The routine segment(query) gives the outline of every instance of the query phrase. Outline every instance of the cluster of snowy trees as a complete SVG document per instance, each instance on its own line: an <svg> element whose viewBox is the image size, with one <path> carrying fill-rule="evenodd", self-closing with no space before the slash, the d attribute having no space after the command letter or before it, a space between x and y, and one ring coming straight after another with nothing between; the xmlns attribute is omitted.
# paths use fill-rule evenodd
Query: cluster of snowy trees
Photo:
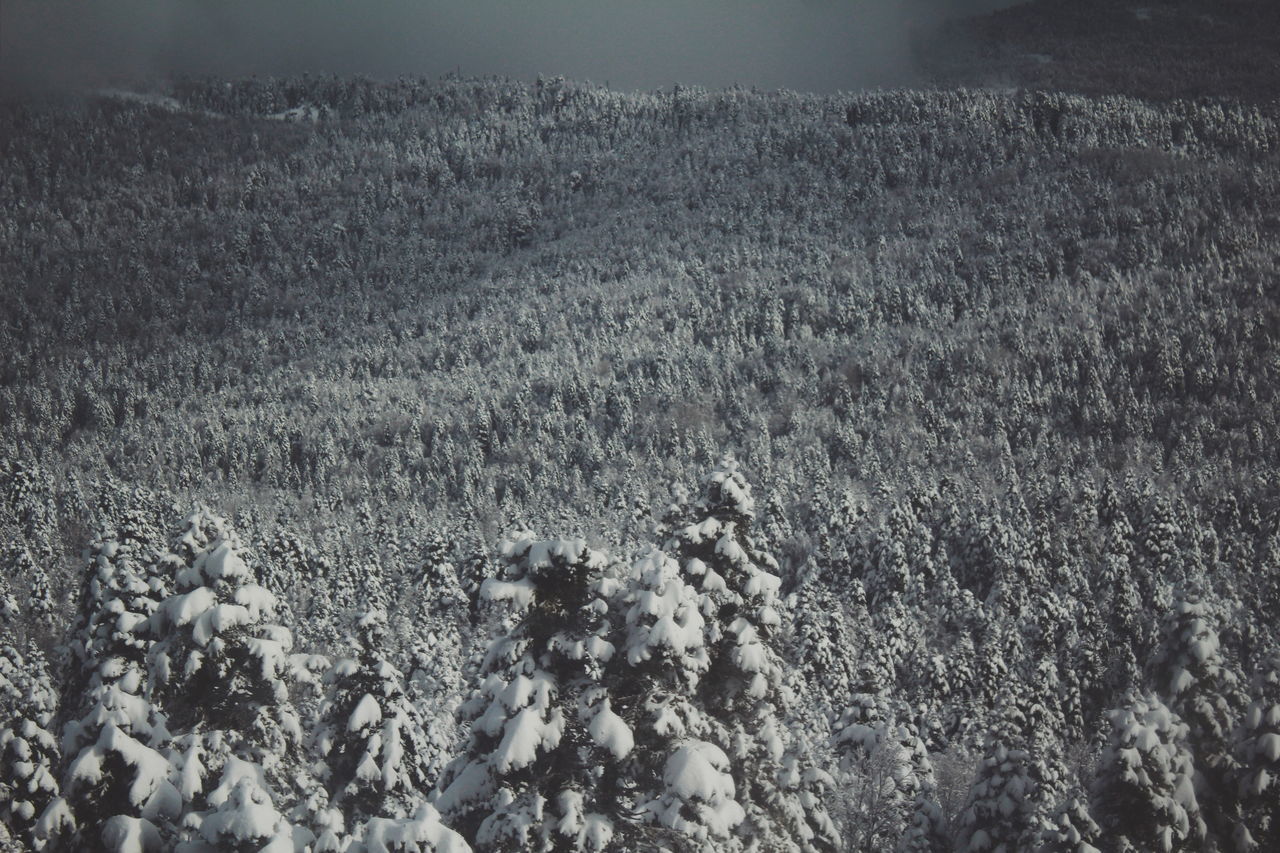
<svg viewBox="0 0 1280 853"><path fill-rule="evenodd" d="M466 849L428 804L435 745L416 706L407 697L405 677L384 658L378 641L386 614L369 609L354 624L358 638L350 656L332 660L294 650L292 632L277 621L277 598L259 583L237 536L224 520L201 508L186 518L164 546L156 532L125 526L92 543L62 679L53 679L37 646L23 654L7 646L0 806L13 841L33 850L304 850Z"/></svg>
<svg viewBox="0 0 1280 853"><path fill-rule="evenodd" d="M726 459L707 477L697 500L680 490L654 531L659 540L628 561L576 539L506 538L478 587L477 659L466 665L448 652L465 626L466 595L437 541L419 574L437 609L393 604L370 588L339 601L348 628L337 655L296 648L287 603L259 581L278 575L288 549L279 546L260 568L227 521L199 508L163 537L136 506L87 550L76 621L56 667L33 642L0 655L0 816L18 849L378 851L665 850L1267 850L1280 842L1280 643L1274 625L1248 624L1249 610L1206 591L1197 545L1177 551L1177 518L1153 514L1135 535L1119 495L1103 495L1115 546L1094 578L1052 553L988 554L990 577L967 577L932 531L941 496L923 494L844 542L840 555L813 560L788 593L777 562L763 547L759 511L738 463ZM839 512L856 528L865 511L848 500ZM1146 593L1165 614L1153 625L1140 599ZM393 623L425 641L388 637ZM1259 590L1275 592L1275 562Z"/></svg>
<svg viewBox="0 0 1280 853"><path fill-rule="evenodd" d="M839 849L1275 847L1280 557L1280 306L1277 302L1280 121L1269 103L955 90L829 96L685 89L630 95L579 83L452 79L387 83L326 79L182 82L172 102L99 97L0 106L0 281L0 452L0 720L4 826L17 844L349 849L422 846L731 849L748 837ZM754 508L739 473L723 467L688 498L691 471L710 470L731 449L762 495ZM316 121L286 123L269 116L313 104Z"/></svg>
<svg viewBox="0 0 1280 853"><path fill-rule="evenodd" d="M750 538L755 502L732 462L712 474L704 501L673 509L671 539L627 567L577 540L535 540L527 535L502 543L499 573L483 581L482 598L511 604L511 616L495 625L473 694L461 711L469 735L460 754L442 775L442 744L388 653L386 611L366 608L354 616L351 656L332 659L294 649L292 631L277 622L277 596L259 584L236 535L225 521L201 508L184 520L161 552L154 530L126 524L90 547L64 685L57 689L38 651L6 651L4 770L0 807L13 838L35 849L180 850L464 850L467 844L441 817L480 850L736 849L751 842L831 851L839 843L824 801L832 781L787 726L783 666L769 639L780 623L776 565Z"/></svg>

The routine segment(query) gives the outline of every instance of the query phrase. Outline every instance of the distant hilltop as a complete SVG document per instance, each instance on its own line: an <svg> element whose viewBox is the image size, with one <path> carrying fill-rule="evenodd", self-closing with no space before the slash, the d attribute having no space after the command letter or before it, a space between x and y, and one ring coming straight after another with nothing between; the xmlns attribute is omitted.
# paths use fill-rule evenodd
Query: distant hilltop
<svg viewBox="0 0 1280 853"><path fill-rule="evenodd" d="M1007 86L1095 94L1118 93L1156 100L1217 96L1256 101L1274 101L1280 93L1280 4L1266 0L1176 0L1169 2L1086 0L1064 3L1053 0L1038 0L951 23L916 42L917 61L937 85Z"/></svg>

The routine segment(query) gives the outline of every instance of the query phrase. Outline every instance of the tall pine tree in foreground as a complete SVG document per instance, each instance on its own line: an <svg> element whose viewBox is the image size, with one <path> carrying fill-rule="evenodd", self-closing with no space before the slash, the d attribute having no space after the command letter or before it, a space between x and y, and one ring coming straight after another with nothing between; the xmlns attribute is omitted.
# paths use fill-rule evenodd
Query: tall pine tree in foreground
<svg viewBox="0 0 1280 853"><path fill-rule="evenodd" d="M780 658L769 641L781 622L778 594L781 584L775 559L756 545L752 536L756 508L750 487L732 459L726 459L708 476L703 497L690 510L684 524L676 523L665 548L679 563L686 581L701 593L708 667L694 694L696 703L715 723L715 743L727 756L738 800L745 810L745 819L734 829L739 838L767 849L834 850L838 844L835 828L824 806L826 788L833 784L829 774L811 765L809 756L800 753L789 734Z"/></svg>
<svg viewBox="0 0 1280 853"><path fill-rule="evenodd" d="M162 828L179 815L180 799L169 778L171 769L164 751L169 737L165 717L151 702L146 658L151 644L149 622L156 608L160 585L150 584L137 544L104 536L93 544L82 589L79 622L72 644L73 667L62 709L71 717L64 727L61 748L67 763L62 780L62 796L52 801L41 818L37 833L71 847L104 847L111 850L123 836L140 836L156 842Z"/></svg>
<svg viewBox="0 0 1280 853"><path fill-rule="evenodd" d="M624 666L615 667L611 696L634 734L635 747L619 769L623 788L631 792L632 812L638 819L622 826L618 835L621 848L715 849L727 845L746 814L736 798L736 787L723 751L706 738L714 736L714 724L692 699L709 665L704 633L705 623L701 607L706 599L685 582L677 562L664 552L652 547L632 567L631 582L624 595L626 626Z"/></svg>
<svg viewBox="0 0 1280 853"><path fill-rule="evenodd" d="M987 737L986 747L959 821L957 848L966 853L1009 853L1032 848L1061 791L1062 781L1060 770L1045 754L1049 732L1043 731L1006 692L1001 699L1002 715Z"/></svg>
<svg viewBox="0 0 1280 853"><path fill-rule="evenodd" d="M1120 853L1193 851L1201 849L1207 836L1195 790L1193 758L1186 745L1187 727L1155 694L1130 695L1124 705L1108 713L1111 726L1108 742L1096 772L1091 793L1091 812L1102 830L1103 848L1107 853Z"/></svg>
<svg viewBox="0 0 1280 853"><path fill-rule="evenodd" d="M301 727L289 695L291 632L272 621L276 598L257 583L236 534L225 521L200 508L183 523L173 547L162 561L173 570L173 593L160 605L150 623L157 640L149 655L155 690L168 712L183 808L179 828L187 850L257 850L269 844L285 845L306 839L307 831L293 827L285 814L301 767L292 757L300 753Z"/></svg>
<svg viewBox="0 0 1280 853"><path fill-rule="evenodd" d="M338 660L326 675L327 695L321 707L317 746L328 776L325 780L331 802L343 811L346 825L353 828L373 817L406 818L415 815L434 785L438 767L431 767L431 753L419 714L406 695L403 676L385 657L386 615L377 609L358 614L355 624L359 656Z"/></svg>
<svg viewBox="0 0 1280 853"><path fill-rule="evenodd" d="M51 731L57 696L51 687L44 655L31 645L24 656L11 647L0 649L0 710L0 781L0 818L13 836L31 849L38 849L43 840L36 833L37 821L51 802L60 793L56 776L60 758L57 740Z"/></svg>
<svg viewBox="0 0 1280 853"><path fill-rule="evenodd" d="M1251 688L1251 701L1236 734L1236 754L1239 763L1234 785L1244 808L1244 819L1233 836L1239 848L1263 850L1280 849L1280 654L1271 654L1255 674Z"/></svg>
<svg viewBox="0 0 1280 853"><path fill-rule="evenodd" d="M538 540L525 536L502 543L502 576L486 580L481 594L490 601L506 601L515 606L517 622L491 645L484 662L481 687L463 709L471 725L465 753L448 769L437 805L450 823L479 851L553 851L604 850L612 843L619 806L618 792L610 776L612 765L632 752L633 732L612 709L602 672L614 655L608 602L615 592L613 580L603 575L608 559L579 540Z"/></svg>
<svg viewBox="0 0 1280 853"><path fill-rule="evenodd" d="M1229 840L1240 820L1240 804L1237 792L1230 782L1234 772L1234 758L1231 746L1232 731L1243 704L1238 686L1239 679L1224 657L1214 615L1208 601L1193 590L1184 590L1175 596L1174 605L1164 619L1159 646L1149 668L1151 678L1174 712L1186 723L1188 747L1196 759L1198 800L1210 831L1221 841Z"/></svg>

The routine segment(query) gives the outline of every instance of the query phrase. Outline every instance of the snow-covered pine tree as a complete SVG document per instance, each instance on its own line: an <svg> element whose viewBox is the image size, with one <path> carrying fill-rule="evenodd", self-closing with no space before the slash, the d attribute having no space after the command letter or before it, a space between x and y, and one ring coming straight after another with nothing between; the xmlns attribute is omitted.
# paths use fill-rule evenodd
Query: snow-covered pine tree
<svg viewBox="0 0 1280 853"><path fill-rule="evenodd" d="M470 853L471 849L464 839L450 828L444 825L438 812L433 805L424 802L413 815L407 818L374 818L362 827L358 835L342 853ZM317 849L312 853L323 853Z"/></svg>
<svg viewBox="0 0 1280 853"><path fill-rule="evenodd" d="M156 694L163 700L173 732L179 786L184 806L180 826L189 850L256 850L269 843L289 844L306 833L282 815L301 769L294 760L301 742L301 728L289 695L291 633L272 621L276 599L255 580L235 533L225 521L200 507L186 519L164 564L172 568L174 591L158 608L150 623L157 642L148 656Z"/></svg>
<svg viewBox="0 0 1280 853"><path fill-rule="evenodd" d="M411 668L406 690L422 721L426 738L427 764L433 768L431 779L436 779L452 756L456 755L462 738L456 715L465 695L468 667L473 671L479 667L472 666L463 647L464 638L457 629L447 625L430 624L415 627L422 632L411 650ZM464 613L455 613L455 617L466 618Z"/></svg>
<svg viewBox="0 0 1280 853"><path fill-rule="evenodd" d="M281 608L288 607L290 611L307 600L314 580L310 553L298 535L290 529L281 526L274 533L268 547L267 561L260 573L260 583L275 596Z"/></svg>
<svg viewBox="0 0 1280 853"><path fill-rule="evenodd" d="M1106 850L1121 853L1157 850L1166 853L1200 850L1207 835L1195 791L1193 759L1186 745L1187 727L1155 694L1128 695L1124 705L1107 713L1112 728L1092 784L1090 811L1102 830Z"/></svg>
<svg viewBox="0 0 1280 853"><path fill-rule="evenodd" d="M13 711L15 706L22 702L25 696L25 685L27 676L23 658L15 646L7 645L0 645L0 713L7 715Z"/></svg>
<svg viewBox="0 0 1280 853"><path fill-rule="evenodd" d="M473 673L472 659L478 657L476 632L471 629L470 597L463 588L452 558L455 549L450 539L441 533L432 532L423 547L423 559L416 572L417 602L412 612L407 691L423 720L434 780L450 756L456 753L461 738L455 713L464 698L469 670Z"/></svg>
<svg viewBox="0 0 1280 853"><path fill-rule="evenodd" d="M938 793L938 786L932 763L921 734L921 727L900 724L898 742L909 750L911 776L915 781L915 791L907 825L895 848L901 853L942 853L951 849L948 829Z"/></svg>
<svg viewBox="0 0 1280 853"><path fill-rule="evenodd" d="M1212 607L1194 590L1183 589L1175 596L1174 605L1165 618L1157 651L1148 668L1150 680L1166 700L1171 710L1186 723L1188 746L1195 758L1197 773L1197 793L1201 809L1211 831L1220 837L1228 835L1239 821L1239 800L1228 780L1233 771L1232 730L1243 706L1238 677L1224 660Z"/></svg>
<svg viewBox="0 0 1280 853"><path fill-rule="evenodd" d="M420 549L422 554L416 573L416 581L421 590L423 609L434 611L443 608L451 609L465 606L467 597L459 581L459 575L453 561L454 547L450 540L440 531L432 531Z"/></svg>
<svg viewBox="0 0 1280 853"><path fill-rule="evenodd" d="M3 628L8 636L17 636L18 622L21 612L17 599L14 594L6 575L0 575L0 628Z"/></svg>
<svg viewBox="0 0 1280 853"><path fill-rule="evenodd" d="M1061 779L1057 768L1041 754L1045 739L1032 736L1039 729L1007 691L999 701L1001 716L988 735L985 750L959 821L957 836L957 849L966 853L1008 853L1033 847L1040 829L1060 793Z"/></svg>
<svg viewBox="0 0 1280 853"><path fill-rule="evenodd" d="M1035 849L1036 853L1100 853L1098 846L1101 842L1101 830L1089 813L1087 792L1078 786L1072 787L1040 830Z"/></svg>
<svg viewBox="0 0 1280 853"><path fill-rule="evenodd" d="M34 557L26 544L14 538L5 549L4 557L5 573L8 578L26 579L28 585L23 608L27 617L28 627L46 631L52 627L57 618L57 607L49 575L43 564Z"/></svg>
<svg viewBox="0 0 1280 853"><path fill-rule="evenodd" d="M47 662L38 648L29 645L25 657L9 646L0 653L11 666L0 667L9 673L0 686L0 707L0 820L9 827L10 834L31 849L40 849L44 841L36 835L37 820L60 791L56 777L61 760L57 742L51 731L56 704L56 695L49 681Z"/></svg>
<svg viewBox="0 0 1280 853"><path fill-rule="evenodd" d="M61 705L69 721L63 728L61 748L66 764L62 784L62 796L48 804L37 832L72 847L107 845L124 821L148 837L158 836L159 827L178 815L178 794L169 780L169 763L162 751L169 737L164 716L151 702L145 661L151 642L148 623L157 606L156 590L148 580L149 571L134 559L139 556L137 543L104 536L93 544L82 589L78 627L72 642L73 671Z"/></svg>
<svg viewBox="0 0 1280 853"><path fill-rule="evenodd" d="M704 643L704 620L699 605L702 598L684 581L676 561L654 547L636 560L623 604L626 608L625 666L613 667L611 683L614 709L630 725L635 745L618 770L623 790L629 791L634 820L616 826L615 839L621 849L642 847L698 850L726 845L745 813L735 798L734 782L722 751L704 739L712 732L712 722L690 701L709 663Z"/></svg>
<svg viewBox="0 0 1280 853"><path fill-rule="evenodd" d="M465 752L447 769L437 806L452 825L479 851L603 850L609 847L620 811L619 793L613 785L611 766L632 751L633 732L612 709L602 672L615 651L607 603L616 592L616 582L604 574L608 559L579 540L536 540L527 534L502 543L503 575L484 582L482 594L489 601L511 601L519 616L512 628L492 643L484 661L481 687L463 708L471 729Z"/></svg>
<svg viewBox="0 0 1280 853"><path fill-rule="evenodd" d="M408 818L416 814L434 784L444 758L432 750L419 714L406 695L403 676L385 657L386 614L374 609L356 616L357 658L339 659L325 676L326 696L320 708L320 723L315 736L317 750L326 767L329 802L343 811L345 824L353 830L372 817Z"/></svg>
<svg viewBox="0 0 1280 853"><path fill-rule="evenodd" d="M1244 809L1244 821L1232 835L1239 850L1280 850L1280 654L1271 654L1255 674L1250 690L1251 701L1235 734L1235 750L1238 766L1234 781Z"/></svg>
<svg viewBox="0 0 1280 853"><path fill-rule="evenodd" d="M835 827L826 811L824 790L831 778L793 750L784 716L786 709L780 658L768 641L780 624L777 563L769 554L756 548L751 534L756 512L750 487L733 459L727 458L707 477L705 494L691 509L686 524L676 524L664 550L676 557L687 583L701 593L708 667L695 692L696 703L717 725L716 743L729 758L736 798L747 814L734 833L764 847L796 845L802 850L831 850L838 845Z"/></svg>
<svg viewBox="0 0 1280 853"><path fill-rule="evenodd" d="M832 701L839 702L848 695L857 678L857 658L849 653L856 641L852 627L846 618L844 604L832 589L820 579L818 569L810 563L810 570L802 572L798 586L789 600L791 610L794 614L794 623L787 635L787 657L798 667L803 683L813 689L815 701L827 706L822 710L831 713L839 710L830 707Z"/></svg>
<svg viewBox="0 0 1280 853"><path fill-rule="evenodd" d="M163 535L155 524L163 503L160 497L144 488L134 488L123 507L116 515L102 519L105 528L115 530L115 540L123 546L129 546L140 564L149 565L163 552L165 544Z"/></svg>

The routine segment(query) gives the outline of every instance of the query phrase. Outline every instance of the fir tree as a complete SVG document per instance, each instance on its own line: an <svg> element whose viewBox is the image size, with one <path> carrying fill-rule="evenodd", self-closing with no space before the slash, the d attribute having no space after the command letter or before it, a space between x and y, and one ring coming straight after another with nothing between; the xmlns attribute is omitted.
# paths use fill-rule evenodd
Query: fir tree
<svg viewBox="0 0 1280 853"><path fill-rule="evenodd" d="M1002 718L988 735L985 752L970 790L960 821L957 837L958 849L970 853L1003 852L1031 849L1043 822L1060 792L1061 779L1057 768L1044 756L1045 738L1033 736L1045 728L1024 712L1007 692L1001 700Z"/></svg>
<svg viewBox="0 0 1280 853"><path fill-rule="evenodd" d="M511 601L518 613L518 622L491 644L482 669L483 684L463 710L471 724L466 752L447 770L438 805L447 820L478 850L604 850L612 839L619 810L618 795L609 778L608 766L630 753L634 742L631 730L614 711L602 680L603 668L614 655L607 601L614 595L613 582L602 574L608 560L579 540L537 541L527 536L502 544L503 576L485 581L482 593L489 601Z"/></svg>
<svg viewBox="0 0 1280 853"><path fill-rule="evenodd" d="M340 659L325 677L328 691L320 710L318 748L328 774L329 801L344 812L346 826L355 827L372 817L410 818L418 811L440 770L440 755L432 753L419 714L406 695L402 675L385 658L386 616L379 610L363 612L355 621L359 650L357 659Z"/></svg>
<svg viewBox="0 0 1280 853"><path fill-rule="evenodd" d="M1224 660L1214 612L1196 591L1185 590L1176 596L1174 606L1165 618L1160 645L1149 669L1152 681L1167 699L1171 709L1187 724L1189 745L1197 764L1197 791L1202 811L1211 831L1225 842L1240 820L1240 803L1229 780L1235 768L1231 742L1232 728L1243 704L1236 675Z"/></svg>
<svg viewBox="0 0 1280 853"><path fill-rule="evenodd" d="M1156 850L1168 852L1199 850L1207 834L1195 791L1193 759L1186 746L1187 726L1155 694L1130 695L1124 705L1108 713L1111 731L1091 788L1091 812L1102 829L1105 851L1120 853Z"/></svg>
<svg viewBox="0 0 1280 853"><path fill-rule="evenodd" d="M0 575L0 624L10 636L15 635L18 627L17 623L20 616L20 610L17 599L14 594L5 575Z"/></svg>
<svg viewBox="0 0 1280 853"><path fill-rule="evenodd" d="M726 844L744 815L723 752L707 741L713 723L690 701L709 665L704 636L703 598L686 583L675 560L653 547L635 562L623 603L626 608L625 668L615 667L611 696L618 712L633 732L634 747L618 771L622 788L631 792L628 811L639 819L619 826L616 838L622 847L660 846L697 849ZM703 779L691 778L697 773L705 774Z"/></svg>
<svg viewBox="0 0 1280 853"><path fill-rule="evenodd" d="M66 760L61 797L50 803L41 819L41 832L47 837L60 836L64 843L93 846L106 843L108 824L116 835L125 822L150 838L178 814L179 798L169 779L169 763L163 751L169 736L165 717L151 702L145 661L150 644L149 621L156 607L155 591L146 579L147 571L135 561L137 545L103 537L93 544L82 590L79 624L72 646L73 672L62 705L71 718L63 729L61 751Z"/></svg>
<svg viewBox="0 0 1280 853"><path fill-rule="evenodd" d="M1244 808L1244 818L1232 835L1239 849L1270 850L1280 848L1280 654L1272 654L1259 669L1253 680L1250 691L1251 701L1235 734L1235 752L1238 762L1238 770L1234 775L1236 786Z"/></svg>
<svg viewBox="0 0 1280 853"><path fill-rule="evenodd" d="M44 840L36 833L38 820L59 792L56 776L60 762L60 754L57 741L51 731L56 705L56 696L50 684L47 666L42 653L32 645L24 657L8 646L0 653L10 666L3 667L10 675L3 687L4 694L0 706L5 711L0 723L0 818L9 828L11 834L32 849L41 849Z"/></svg>
<svg viewBox="0 0 1280 853"><path fill-rule="evenodd" d="M57 608L50 578L44 566L35 560L27 546L16 540L10 543L5 553L6 572L7 578L27 578L28 586L24 609L31 626L47 631L52 627L57 618Z"/></svg>
<svg viewBox="0 0 1280 853"><path fill-rule="evenodd" d="M282 815L301 768L291 759L300 745L301 727L289 695L291 633L273 622L275 596L257 584L234 531L224 521L201 508L189 516L162 562L173 569L173 593L160 604L150 623L157 640L148 657L156 693L163 699L175 738L184 815L180 825L190 841L239 849L294 837L295 830Z"/></svg>
<svg viewBox="0 0 1280 853"><path fill-rule="evenodd" d="M691 509L691 521L676 527L664 550L676 556L687 582L704 595L705 640L709 665L695 693L696 701L719 728L717 743L729 758L735 782L735 792L747 815L735 832L766 846L787 843L798 844L802 850L824 850L836 847L835 828L824 808L822 790L830 778L792 753L784 718L781 662L768 641L780 624L777 564L770 555L756 548L750 533L756 512L751 490L734 461L728 458L708 476L704 497Z"/></svg>
<svg viewBox="0 0 1280 853"><path fill-rule="evenodd" d="M1101 842L1101 830L1089 813L1087 794L1077 786L1071 789L1040 830L1035 853L1100 853L1098 846Z"/></svg>

